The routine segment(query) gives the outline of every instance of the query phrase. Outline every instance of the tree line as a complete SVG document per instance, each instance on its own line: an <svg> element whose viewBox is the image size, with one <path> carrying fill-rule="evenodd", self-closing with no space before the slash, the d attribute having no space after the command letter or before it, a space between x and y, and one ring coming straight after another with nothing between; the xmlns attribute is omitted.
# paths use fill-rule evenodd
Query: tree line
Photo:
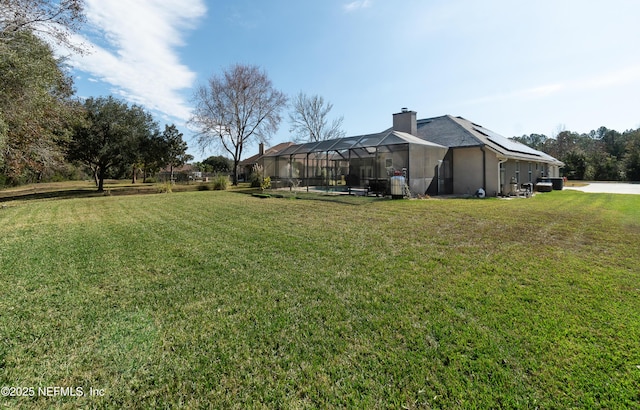
<svg viewBox="0 0 640 410"><path fill-rule="evenodd" d="M112 96L88 98L82 101L74 97L73 82L63 59L55 57L49 42L58 42L77 52L83 52L82 46L71 42L72 35L84 20L83 0L46 1L40 0L0 0L0 151L0 186L45 180L54 177L70 180L85 171L94 179L99 190L103 189L104 179L131 176L134 183L139 173L145 180L167 166L171 169L193 159L187 152L187 145L175 124L166 125L162 132L151 115L140 106L128 104ZM230 172L234 185L238 183L238 165L247 145L267 142L279 128L282 110L289 105L290 131L296 142L317 141L344 136L341 117L329 122L332 105L317 95L309 96L301 92L290 101L285 94L274 87L265 71L254 65L234 64L196 88L193 95L194 106L189 125L195 130L198 144L203 151L213 146L232 157L211 157L194 165L203 172ZM553 139L537 133L512 138L565 162L564 175L571 179L640 181L640 129L620 132L602 127L587 134L564 131Z"/></svg>
<svg viewBox="0 0 640 410"><path fill-rule="evenodd" d="M588 133L579 133L563 130L553 139L541 134L524 135L511 138L514 140L546 153L564 162L565 166L560 171L569 179L603 181L640 181L640 128L621 132L603 127L601 127Z"/></svg>
<svg viewBox="0 0 640 410"><path fill-rule="evenodd" d="M80 163L89 168L99 191L103 190L105 177L119 177L129 174L135 184L138 172L142 171L144 183L148 176L154 176L159 170L168 166L171 170L171 179L173 179L173 167L182 165L192 159L192 156L186 153L187 145L183 140L182 135L174 125L165 125L164 131L160 132L157 124L149 113L137 105L130 106L126 103L110 97L87 98L82 105L84 116L74 124L71 138L63 144L68 160Z"/></svg>
<svg viewBox="0 0 640 410"><path fill-rule="evenodd" d="M130 173L134 182L138 171L142 170L143 178L165 166L177 166L193 158L186 154L186 144L174 125L167 125L161 134L152 117L140 106L128 104L111 96L92 98L80 101L74 97L73 82L62 59L55 57L49 43L55 42L79 53L85 52L82 45L73 43L72 38L84 21L84 0L64 0L52 2L40 0L0 0L0 81L3 85L0 94L0 186L44 180L52 175L68 179L82 167L96 180L97 189L102 190L105 177L118 178ZM248 143L267 142L280 126L282 109L288 104L288 97L273 86L265 71L256 66L236 64L223 71L222 75L213 75L206 84L198 86L194 93L195 106L189 123L197 130L198 143L202 151L214 145L230 156L230 160L213 157L195 165L201 170L229 170L237 185L238 164ZM308 96L301 91L293 100L289 117L292 133L297 141L315 141L343 136L342 117L327 121L332 105L319 96Z"/></svg>
<svg viewBox="0 0 640 410"><path fill-rule="evenodd" d="M178 166L192 159L186 152L187 145L175 124L165 125L163 132L150 114L138 105L130 105L112 96L80 99L74 97L73 82L63 59L54 55L50 42L62 43L78 53L83 51L81 45L72 44L70 35L84 19L83 9L84 3L80 0L53 2L38 0L0 1L0 129L0 186L10 185L54 179L73 179L82 175L86 169L93 178L99 191L103 190L105 178L119 178L130 175L134 181L139 173L144 179L164 168Z"/></svg>

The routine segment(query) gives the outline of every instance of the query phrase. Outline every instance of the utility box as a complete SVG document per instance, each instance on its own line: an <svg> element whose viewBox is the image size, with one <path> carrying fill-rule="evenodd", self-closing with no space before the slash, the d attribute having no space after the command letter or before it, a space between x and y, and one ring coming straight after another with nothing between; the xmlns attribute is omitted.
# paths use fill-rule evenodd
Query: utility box
<svg viewBox="0 0 640 410"><path fill-rule="evenodd" d="M405 177L400 175L401 176L395 176L391 177L391 182L390 187L391 195L393 199L402 199L404 196Z"/></svg>

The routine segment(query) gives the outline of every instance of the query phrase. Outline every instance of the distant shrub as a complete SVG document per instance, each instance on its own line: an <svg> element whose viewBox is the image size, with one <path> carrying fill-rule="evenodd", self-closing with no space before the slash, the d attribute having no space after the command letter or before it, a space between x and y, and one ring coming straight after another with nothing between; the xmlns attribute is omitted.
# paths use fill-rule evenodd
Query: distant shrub
<svg viewBox="0 0 640 410"><path fill-rule="evenodd" d="M264 190L271 187L271 180L269 176L265 177L264 174L264 168L258 164L255 164L252 169L252 172L250 176L251 187L258 187Z"/></svg>
<svg viewBox="0 0 640 410"><path fill-rule="evenodd" d="M67 180L67 178L59 173L55 173L49 178L49 182L62 182Z"/></svg>
<svg viewBox="0 0 640 410"><path fill-rule="evenodd" d="M197 190L200 191L207 191L211 190L211 185L210 185L206 183L202 183L202 184L197 185Z"/></svg>
<svg viewBox="0 0 640 410"><path fill-rule="evenodd" d="M170 182L165 182L165 183L158 185L157 190L160 193L171 193L172 191L172 185L174 185Z"/></svg>
<svg viewBox="0 0 640 410"><path fill-rule="evenodd" d="M229 179L227 175L216 175L212 180L213 189L216 190L226 190L229 184Z"/></svg>
<svg viewBox="0 0 640 410"><path fill-rule="evenodd" d="M263 179L261 185L260 183L261 190L263 190L271 188L271 181L270 177L266 177L264 178Z"/></svg>
<svg viewBox="0 0 640 410"><path fill-rule="evenodd" d="M256 165L253 168L251 173L249 177L250 185L251 187L255 188L260 187L262 179L262 171L260 166Z"/></svg>
<svg viewBox="0 0 640 410"><path fill-rule="evenodd" d="M158 180L154 177L147 177L145 181L145 183L156 183L157 181Z"/></svg>

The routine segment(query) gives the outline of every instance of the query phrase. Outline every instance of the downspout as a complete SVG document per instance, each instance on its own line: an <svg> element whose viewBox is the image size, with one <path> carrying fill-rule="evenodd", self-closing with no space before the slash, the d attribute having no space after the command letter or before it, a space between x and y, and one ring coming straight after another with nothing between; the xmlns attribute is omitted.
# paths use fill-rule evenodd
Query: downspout
<svg viewBox="0 0 640 410"><path fill-rule="evenodd" d="M486 176L487 172L486 167L486 152L483 144L480 148L482 152L483 158L483 189L487 194L486 180Z"/></svg>
<svg viewBox="0 0 640 410"><path fill-rule="evenodd" d="M407 175L405 176L406 180L405 182L408 188L409 186L410 188L410 183L409 179L411 174L411 169L410 164L411 166L410 156L411 158L410 152L410 148L411 150L410 144L407 144Z"/></svg>
<svg viewBox="0 0 640 410"><path fill-rule="evenodd" d="M440 195L444 193L443 184L444 186L444 179L442 175L442 172L443 160L438 160L437 173L436 178L437 176L437 195Z"/></svg>

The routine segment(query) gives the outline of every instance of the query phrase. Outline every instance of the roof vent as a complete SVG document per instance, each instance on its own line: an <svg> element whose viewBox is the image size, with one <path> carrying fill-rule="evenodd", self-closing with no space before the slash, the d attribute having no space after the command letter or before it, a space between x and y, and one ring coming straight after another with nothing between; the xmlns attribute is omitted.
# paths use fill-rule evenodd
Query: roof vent
<svg viewBox="0 0 640 410"><path fill-rule="evenodd" d="M406 107L402 107L404 108L401 108L401 112L404 113L410 112L408 111L410 110Z"/></svg>

